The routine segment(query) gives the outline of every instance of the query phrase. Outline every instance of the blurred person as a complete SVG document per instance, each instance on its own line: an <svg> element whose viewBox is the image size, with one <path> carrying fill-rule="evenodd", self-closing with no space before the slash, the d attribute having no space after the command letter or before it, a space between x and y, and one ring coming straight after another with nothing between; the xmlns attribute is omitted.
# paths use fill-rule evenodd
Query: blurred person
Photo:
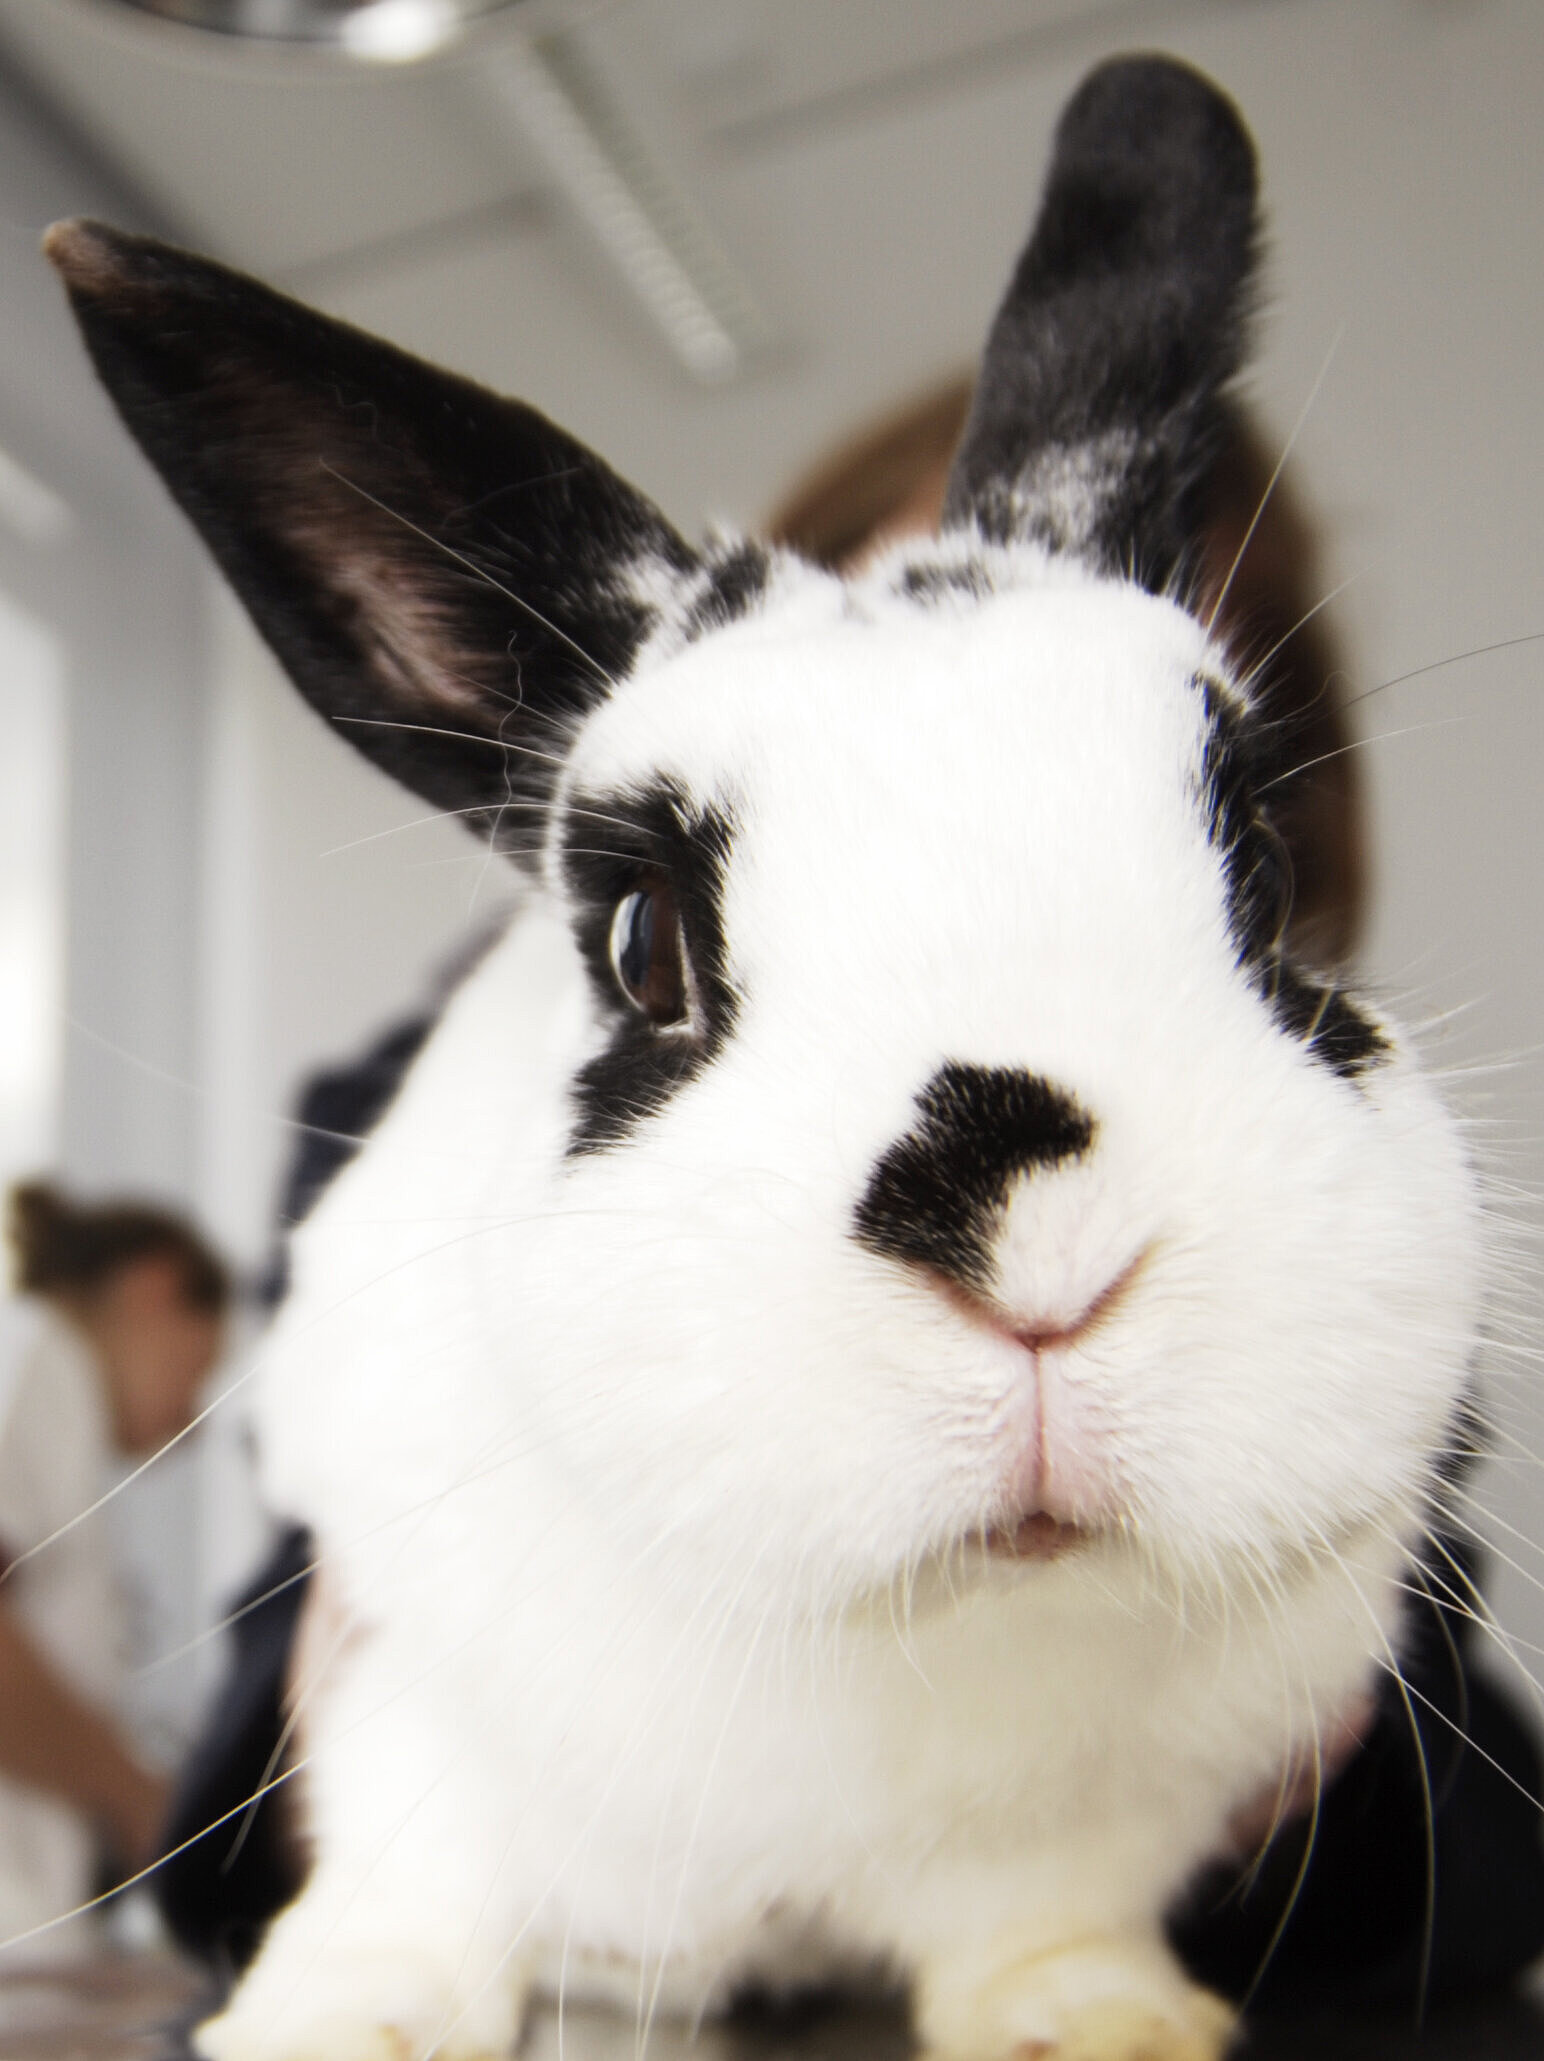
<svg viewBox="0 0 1544 2061"><path fill-rule="evenodd" d="M125 1610L113 1573L109 1535L100 1515L80 1521L110 1486L115 1458L150 1456L191 1424L199 1390L220 1349L231 1284L222 1263L191 1227L170 1213L131 1202L81 1204L41 1180L13 1187L6 1207L14 1296L0 1305L0 1750L0 1942L50 1923L90 1899L104 1869L130 1874L154 1859L166 1801L165 1780L142 1761L116 1717L126 1631ZM71 1927L29 1943L29 1953L71 1940Z"/></svg>

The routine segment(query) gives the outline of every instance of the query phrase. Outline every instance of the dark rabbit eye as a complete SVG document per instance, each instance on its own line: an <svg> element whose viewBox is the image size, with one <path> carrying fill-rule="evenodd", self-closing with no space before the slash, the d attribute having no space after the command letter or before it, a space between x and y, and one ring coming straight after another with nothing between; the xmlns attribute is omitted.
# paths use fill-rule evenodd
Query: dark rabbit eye
<svg viewBox="0 0 1544 2061"><path fill-rule="evenodd" d="M610 959L618 981L629 1001L660 1029L684 1023L689 1015L679 916L670 887L663 881L633 890L619 902L613 916L610 937Z"/></svg>

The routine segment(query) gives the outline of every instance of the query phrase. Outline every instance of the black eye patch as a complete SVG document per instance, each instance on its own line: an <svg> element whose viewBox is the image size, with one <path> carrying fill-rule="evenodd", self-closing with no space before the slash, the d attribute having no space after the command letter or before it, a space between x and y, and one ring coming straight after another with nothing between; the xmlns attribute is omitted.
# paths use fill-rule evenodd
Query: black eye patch
<svg viewBox="0 0 1544 2061"><path fill-rule="evenodd" d="M1204 702L1207 725L1198 795L1208 836L1223 864L1230 927L1240 965L1282 1030L1343 1079L1353 1079L1388 1055L1390 1047L1384 1032L1336 985L1299 968L1286 956L1285 939L1291 908L1291 860L1261 803L1279 769L1269 762L1260 727L1216 682L1203 676L1194 683Z"/></svg>
<svg viewBox="0 0 1544 2061"><path fill-rule="evenodd" d="M620 1144L711 1061L733 1031L740 999L728 977L721 895L735 835L732 814L722 807L695 804L677 783L663 780L644 789L574 795L565 810L560 851L561 874L575 911L574 931L608 1035L607 1046L580 1070L572 1086L575 1121L567 1152L573 1158ZM664 1006L679 951L680 999Z"/></svg>

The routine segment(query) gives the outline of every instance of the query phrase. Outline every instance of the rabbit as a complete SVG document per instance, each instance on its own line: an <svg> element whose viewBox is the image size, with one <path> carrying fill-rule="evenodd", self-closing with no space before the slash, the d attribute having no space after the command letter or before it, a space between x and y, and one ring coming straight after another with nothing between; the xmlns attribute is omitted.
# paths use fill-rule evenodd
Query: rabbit
<svg viewBox="0 0 1544 2061"><path fill-rule="evenodd" d="M310 1877L198 2044L211 2061L359 2061L507 2053L534 1993L612 1999L640 2021L815 1981L904 1988L923 2044L946 2056L1208 2061L1229 2044L1233 2014L1171 1957L1161 1913L1240 1810L1316 1759L1399 1641L1401 1583L1443 1460L1464 1422L1486 1265L1478 1184L1456 1123L1382 1009L1284 948L1293 884L1262 768L1276 763L1251 683L1188 603L1197 502L1251 318L1258 226L1254 148L1232 103L1189 67L1144 55L1093 71L1060 119L1038 219L993 326L937 541L900 541L846 580L749 539L684 540L647 500L554 424L198 258L84 221L49 235L100 376L305 696L370 758L510 860L524 886L511 926L456 991L373 1136L295 1240L293 1289L264 1354L258 1410L268 1497L315 1529L325 1594L300 1690Z"/></svg>

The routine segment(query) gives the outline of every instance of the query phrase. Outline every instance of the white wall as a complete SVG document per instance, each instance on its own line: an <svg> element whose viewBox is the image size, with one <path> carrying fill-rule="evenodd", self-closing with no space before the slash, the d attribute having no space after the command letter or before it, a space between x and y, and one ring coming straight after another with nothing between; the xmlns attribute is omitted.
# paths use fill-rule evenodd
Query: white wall
<svg viewBox="0 0 1544 2061"><path fill-rule="evenodd" d="M0 590L0 734L6 741L0 757L0 1187L52 1162L59 1138L67 916L65 865L65 806L68 775L68 731L63 652L58 637L14 598Z"/></svg>
<svg viewBox="0 0 1544 2061"><path fill-rule="evenodd" d="M295 1142L292 1121L297 1091L313 1069L346 1061L388 1025L424 1006L465 941L486 931L510 896L509 869L488 859L457 824L440 819L371 766L301 702L232 600L211 591L216 621L211 678L205 854L201 873L204 974L200 1069L204 1115L199 1191L204 1214L225 1245L249 1264L260 1262L271 1240L279 1185Z"/></svg>
<svg viewBox="0 0 1544 2061"><path fill-rule="evenodd" d="M19 946L8 976L27 983L25 1019L3 1009L0 1044L15 1061L25 1026L34 1094L29 1110L12 1110L0 1178L47 1169L87 1192L130 1191L184 1206L190 1201L199 1111L194 1059L199 983L194 927L202 766L203 576L180 524L92 387L61 293L37 252L38 232L57 215L90 210L149 227L137 200L0 83L0 269L3 273L4 338L0 350L0 592L7 597L0 783L6 809L0 902L25 899L32 935L0 934L0 953ZM124 1495L119 1508L143 1620L161 1651L193 1634L204 1607L196 1572L199 1490L196 1466L184 1454ZM133 1709L152 1748L163 1748L187 1722L194 1675L187 1666L146 1681ZM50 741L67 739L67 754L51 764Z"/></svg>
<svg viewBox="0 0 1544 2061"><path fill-rule="evenodd" d="M196 1123L191 1075L197 985L192 921L201 763L203 595L197 560L165 495L147 475L91 380L60 290L36 248L41 229L59 214L94 211L143 225L139 202L59 136L0 80L0 274L3 278L4 344L0 351L0 450L20 463L59 504L54 523L0 518L0 585L58 642L70 741L64 808L64 886L69 901L61 1021L55 1022L61 1078L58 1148L60 1170L86 1187L129 1186L175 1198L187 1196Z"/></svg>

